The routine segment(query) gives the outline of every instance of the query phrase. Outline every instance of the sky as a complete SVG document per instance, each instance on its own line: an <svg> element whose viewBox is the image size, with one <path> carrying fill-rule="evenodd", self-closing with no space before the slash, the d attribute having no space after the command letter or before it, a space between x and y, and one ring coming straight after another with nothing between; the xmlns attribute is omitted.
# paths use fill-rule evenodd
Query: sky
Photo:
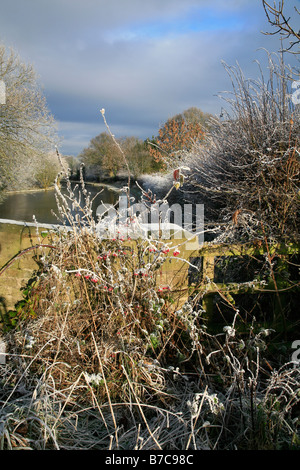
<svg viewBox="0 0 300 470"><path fill-rule="evenodd" d="M0 0L0 43L15 50L24 62L32 64L37 72L50 111L57 122L60 140L59 149L62 154L77 155L87 146L92 138L106 130L100 110L104 108L107 121L112 132L116 137L133 136L144 139L157 135L159 127L171 117L191 107L195 107L218 116L224 103L219 95L224 91L231 91L231 84L223 63L234 66L238 62L247 78L257 78L259 73L256 61L266 64L266 49L271 52L278 52L280 45L279 35L271 36L262 33L274 31L268 23L260 0ZM300 0L285 0L286 13L296 25L296 30L300 29L299 16L295 13L294 6L300 7ZM293 61L294 57L290 55L287 59Z"/></svg>

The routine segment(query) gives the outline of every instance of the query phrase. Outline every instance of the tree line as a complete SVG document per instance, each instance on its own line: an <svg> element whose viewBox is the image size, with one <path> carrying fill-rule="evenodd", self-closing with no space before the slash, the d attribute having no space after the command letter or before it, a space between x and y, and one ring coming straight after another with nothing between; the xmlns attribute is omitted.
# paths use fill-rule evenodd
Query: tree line
<svg viewBox="0 0 300 470"><path fill-rule="evenodd" d="M198 108L192 107L182 113L178 114L167 120L165 124L159 128L158 135L144 140L132 136L119 138L117 141L125 155L131 173L135 178L142 174L157 172L168 168L170 162L174 160L183 150L188 151L191 147L194 140L202 140L211 115L202 111ZM88 147L84 148L78 157L80 162L84 163L87 177L100 180L104 177L116 177L127 170L121 157L119 148L111 137L108 132L102 132L91 140Z"/></svg>

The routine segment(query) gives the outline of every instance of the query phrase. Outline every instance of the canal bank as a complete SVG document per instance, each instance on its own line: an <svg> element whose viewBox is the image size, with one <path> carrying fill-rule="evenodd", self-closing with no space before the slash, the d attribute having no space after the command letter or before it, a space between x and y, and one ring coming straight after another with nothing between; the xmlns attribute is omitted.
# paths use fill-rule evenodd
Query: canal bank
<svg viewBox="0 0 300 470"><path fill-rule="evenodd" d="M38 267L38 265L35 260L36 256L42 253L41 248L33 249L34 246L44 242L40 235L42 228L37 232L37 228L24 225L9 224L5 223L0 223L0 302L1 314L4 315L8 310L13 309L16 302L22 299L22 289Z"/></svg>
<svg viewBox="0 0 300 470"><path fill-rule="evenodd" d="M48 223L50 226L61 223L55 214L57 213L57 204L54 189L46 190L16 191L6 194L6 198L0 205L0 308L2 313L13 308L16 302L22 299L22 287L24 287L34 271L38 266L33 258L40 252L31 249L25 252L7 266L13 258L24 250L34 246L41 242L38 235ZM94 214L101 201L111 204L115 203L119 195L118 188L111 185L93 185L87 184L86 187L90 196L94 201ZM38 233L34 222L34 218L40 225ZM62 187L63 194L67 194L67 187ZM9 224L7 220L14 222ZM72 185L75 189L76 184Z"/></svg>

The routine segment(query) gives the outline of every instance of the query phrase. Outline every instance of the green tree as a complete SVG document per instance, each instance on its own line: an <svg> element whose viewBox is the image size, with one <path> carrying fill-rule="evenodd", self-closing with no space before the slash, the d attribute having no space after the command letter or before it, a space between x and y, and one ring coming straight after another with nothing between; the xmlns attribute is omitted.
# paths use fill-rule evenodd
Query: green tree
<svg viewBox="0 0 300 470"><path fill-rule="evenodd" d="M35 173L35 178L36 182L41 188L46 189L50 187L54 182L61 168L59 161L55 152L51 152L43 156L39 164L39 167ZM64 162L66 165L67 167L67 162Z"/></svg>
<svg viewBox="0 0 300 470"><path fill-rule="evenodd" d="M158 170L159 166L154 159L149 150L148 142L143 141L133 136L120 138L116 140L125 155L121 155L121 151L108 133L105 132L100 134L91 140L89 146L82 151L78 158L85 164L88 175L100 180L103 175L107 174L111 177L116 177L120 171L129 172L125 165L124 156L128 164L129 170L132 176L137 177L144 173L150 173Z"/></svg>
<svg viewBox="0 0 300 470"><path fill-rule="evenodd" d="M75 179L79 179L79 173L80 163L78 158L72 155L64 155L63 158L63 160L68 168L69 169L69 173L70 179L74 180Z"/></svg>
<svg viewBox="0 0 300 470"><path fill-rule="evenodd" d="M83 150L79 156L79 158L86 166L87 173L97 178L101 178L106 172L111 177L115 177L120 170L124 168L124 164L119 150L108 133L104 132L91 139L89 146Z"/></svg>
<svg viewBox="0 0 300 470"><path fill-rule="evenodd" d="M127 137L121 140L122 148L125 154L129 167L131 173L135 178L143 174L147 173L151 173L158 170L160 166L155 160L151 154L149 150L148 142L142 140L135 137Z"/></svg>

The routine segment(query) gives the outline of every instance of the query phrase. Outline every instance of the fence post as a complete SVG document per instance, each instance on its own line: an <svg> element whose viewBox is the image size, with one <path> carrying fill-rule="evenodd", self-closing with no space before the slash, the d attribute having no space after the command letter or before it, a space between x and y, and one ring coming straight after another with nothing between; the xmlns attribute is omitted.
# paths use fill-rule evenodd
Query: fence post
<svg viewBox="0 0 300 470"><path fill-rule="evenodd" d="M203 259L203 280L207 283L208 287L214 280L214 259L215 257L210 254L206 256L204 254ZM209 294L204 294L202 301L202 305L208 316L208 318L211 318L213 314L213 303L214 293L207 293Z"/></svg>

